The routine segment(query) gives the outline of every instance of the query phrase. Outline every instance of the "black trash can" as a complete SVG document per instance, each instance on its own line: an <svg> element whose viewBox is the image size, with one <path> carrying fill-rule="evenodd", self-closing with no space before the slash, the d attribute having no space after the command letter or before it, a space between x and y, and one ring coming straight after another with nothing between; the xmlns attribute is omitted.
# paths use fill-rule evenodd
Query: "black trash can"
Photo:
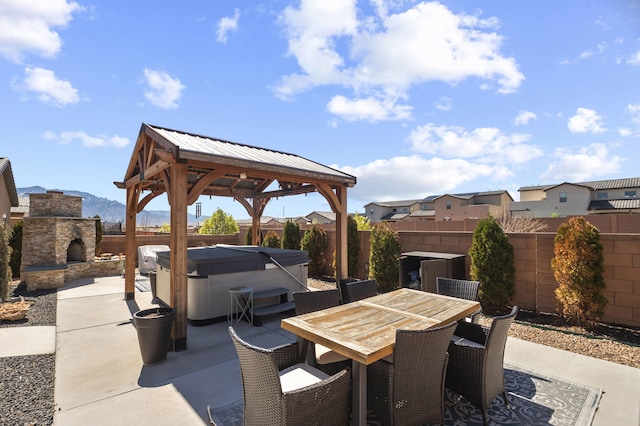
<svg viewBox="0 0 640 426"><path fill-rule="evenodd" d="M159 307L139 311L134 313L133 322L137 332L140 349L144 365L154 365L166 360L167 354L169 349L172 325L175 314L175 309L168 307Z"/></svg>

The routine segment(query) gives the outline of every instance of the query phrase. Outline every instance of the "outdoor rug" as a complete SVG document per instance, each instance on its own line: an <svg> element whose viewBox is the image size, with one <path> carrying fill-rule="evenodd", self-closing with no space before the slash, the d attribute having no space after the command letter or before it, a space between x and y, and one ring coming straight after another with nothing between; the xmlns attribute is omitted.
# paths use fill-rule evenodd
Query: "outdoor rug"
<svg viewBox="0 0 640 426"><path fill-rule="evenodd" d="M591 425L594 416L598 406L602 392L600 389L570 382L509 364L505 364L505 385L509 396L510 410L505 406L502 396L498 396L493 402L488 412L491 425ZM445 425L483 425L481 410L470 403L464 398L447 389L445 399ZM217 426L242 426L242 399L217 407L208 407L210 420ZM372 426L380 425L373 413L369 411L367 425Z"/></svg>

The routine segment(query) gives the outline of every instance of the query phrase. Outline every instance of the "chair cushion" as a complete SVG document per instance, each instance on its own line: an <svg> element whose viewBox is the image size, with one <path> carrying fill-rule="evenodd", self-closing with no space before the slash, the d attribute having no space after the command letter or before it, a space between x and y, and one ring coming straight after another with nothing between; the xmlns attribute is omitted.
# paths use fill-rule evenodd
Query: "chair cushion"
<svg viewBox="0 0 640 426"><path fill-rule="evenodd" d="M315 347L316 360L317 364L321 364L324 365L342 361L349 359L343 356L320 344L316 344Z"/></svg>
<svg viewBox="0 0 640 426"><path fill-rule="evenodd" d="M471 347L484 348L484 346L483 345L468 339L453 335L451 339L451 343L458 345Z"/></svg>
<svg viewBox="0 0 640 426"><path fill-rule="evenodd" d="M283 392L288 392L318 383L330 377L329 375L305 363L298 363L287 368L279 372L281 387Z"/></svg>

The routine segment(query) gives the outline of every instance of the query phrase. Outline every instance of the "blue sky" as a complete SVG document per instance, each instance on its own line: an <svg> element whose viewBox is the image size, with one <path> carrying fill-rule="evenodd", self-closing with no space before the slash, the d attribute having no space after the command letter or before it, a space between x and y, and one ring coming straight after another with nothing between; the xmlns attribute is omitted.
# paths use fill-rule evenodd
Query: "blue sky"
<svg viewBox="0 0 640 426"><path fill-rule="evenodd" d="M296 154L355 175L359 182L349 193L348 211L364 213L364 205L373 201L416 199L437 194L507 189L517 201L519 187L540 184L637 177L640 149L640 3L628 1L444 1L440 3L396 0L212 1L136 1L0 0L0 112L3 139L0 155L11 159L16 185L79 190L125 203L125 193L112 183L123 179L142 122ZM291 217L331 209L320 195L303 195L272 200L264 214ZM201 197L204 216L219 207L239 220L249 216L240 204L229 199ZM148 210L169 209L164 195L148 205Z"/></svg>

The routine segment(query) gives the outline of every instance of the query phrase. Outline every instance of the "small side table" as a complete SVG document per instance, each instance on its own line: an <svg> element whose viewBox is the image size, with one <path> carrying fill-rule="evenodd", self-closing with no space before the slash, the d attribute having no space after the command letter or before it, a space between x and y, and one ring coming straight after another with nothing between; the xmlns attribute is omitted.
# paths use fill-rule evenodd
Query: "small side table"
<svg viewBox="0 0 640 426"><path fill-rule="evenodd" d="M228 325L235 325L244 318L246 320L251 324L253 324L253 289L250 287L235 287L228 290L228 308L227 317Z"/></svg>

